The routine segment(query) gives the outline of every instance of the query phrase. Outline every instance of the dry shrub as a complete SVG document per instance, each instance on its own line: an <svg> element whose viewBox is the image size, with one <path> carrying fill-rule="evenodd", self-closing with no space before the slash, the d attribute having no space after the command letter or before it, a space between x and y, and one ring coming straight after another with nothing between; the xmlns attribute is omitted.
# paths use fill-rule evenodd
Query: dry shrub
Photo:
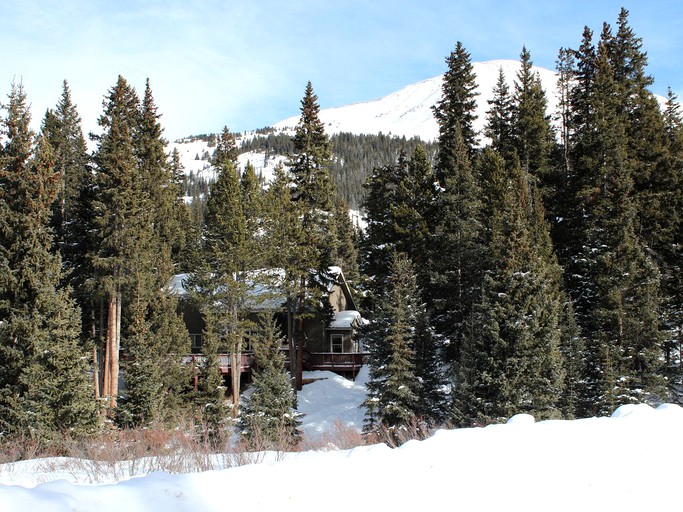
<svg viewBox="0 0 683 512"><path fill-rule="evenodd" d="M367 444L366 440L362 433L355 428L347 425L341 421L337 420L330 431L314 438L307 436L302 440L302 450L327 450L334 449L343 450L350 449Z"/></svg>
<svg viewBox="0 0 683 512"><path fill-rule="evenodd" d="M383 443L392 448L398 447L410 440L424 440L431 436L438 428L418 418L413 418L409 424L401 426L389 426L382 424L377 425L372 431L366 433L365 437L368 444L374 444Z"/></svg>

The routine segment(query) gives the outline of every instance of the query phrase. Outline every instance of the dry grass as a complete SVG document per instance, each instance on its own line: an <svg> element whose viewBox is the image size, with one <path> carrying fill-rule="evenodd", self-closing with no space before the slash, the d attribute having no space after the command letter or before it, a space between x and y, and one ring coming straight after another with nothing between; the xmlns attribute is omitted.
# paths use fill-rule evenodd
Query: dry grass
<svg viewBox="0 0 683 512"><path fill-rule="evenodd" d="M254 436L247 443L228 431L221 438L210 443L190 425L183 428L167 428L156 426L142 429L114 430L103 432L95 436L76 438L66 435L48 442L32 438L26 439L0 440L0 465L24 460L39 459L37 471L47 473L62 473L71 475L78 481L94 483L124 479L134 475L142 475L158 471L177 474L207 471L259 463L265 460L281 460L287 452L313 450L344 450L368 444L384 443L391 447L396 447L411 439L425 439L435 430L420 422L416 421L406 428L398 429L382 428L370 434L362 434L338 421L330 431L313 439L303 435L297 445L293 446L290 437L283 436L282 442L277 443ZM10 463L3 470L12 471Z"/></svg>
<svg viewBox="0 0 683 512"><path fill-rule="evenodd" d="M37 439L17 439L0 441L0 464L8 464L4 471L11 471L11 463L25 460L40 459L35 470L41 473L59 473L68 474L79 481L93 483L125 479L135 475L142 475L159 471L178 474L206 471L259 463L265 460L281 460L287 452L315 449L327 449L331 446L340 449L351 448L366 443L360 434L339 424L334 431L314 443L304 435L297 446L293 446L290 438L276 444L253 435L247 444L228 431L219 439L208 442L192 428L177 428L171 429L158 426L141 429L127 429L106 431L94 436L76 438L65 435L58 439L52 439L48 442Z"/></svg>

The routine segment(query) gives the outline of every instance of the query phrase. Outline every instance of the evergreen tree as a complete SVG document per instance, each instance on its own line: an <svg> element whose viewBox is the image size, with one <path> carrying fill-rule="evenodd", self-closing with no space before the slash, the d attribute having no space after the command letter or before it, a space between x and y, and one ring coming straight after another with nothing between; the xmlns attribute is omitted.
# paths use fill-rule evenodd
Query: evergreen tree
<svg viewBox="0 0 683 512"><path fill-rule="evenodd" d="M434 114L439 126L439 146L437 160L438 178L443 182L444 176L453 165L452 157L459 150L454 146L456 125L459 126L460 135L470 158L473 154L477 143L474 127L476 102L476 78L471 61L471 56L459 41L455 48L445 60L447 67L443 80L442 97L433 108Z"/></svg>
<svg viewBox="0 0 683 512"><path fill-rule="evenodd" d="M151 246L150 240L148 203L145 199L144 184L139 175L134 142L134 135L139 122L139 100L134 90L123 77L119 76L116 84L110 91L104 102L104 111L98 122L104 133L95 137L98 147L93 157L96 165L95 188L97 192L92 204L95 227L95 244L91 258L99 276L99 284L107 305L107 323L104 354L103 396L107 398L107 406L112 410L117 407L119 363L119 353L122 335L122 312L124 299L141 292L143 284L136 281L141 271L150 268L152 256L145 250Z"/></svg>
<svg viewBox="0 0 683 512"><path fill-rule="evenodd" d="M54 242L60 253L64 270L64 282L72 288L74 297L81 309L82 332L81 337L82 343L93 351L93 365L97 371L93 372L97 398L99 398L99 373L97 348L100 344L97 339L96 314L98 300L94 292L95 274L89 254L93 245L92 235L94 231L91 206L94 192L93 177L89 163L90 161L82 131L80 118L76 106L72 101L70 90L66 81L63 84L62 95L55 109L47 111L43 121L42 134L53 149L56 173L61 177L58 195L53 207L52 225L54 229Z"/></svg>
<svg viewBox="0 0 683 512"><path fill-rule="evenodd" d="M429 304L433 311L436 330L447 338L449 358L457 360L465 331L465 324L480 293L484 257L481 193L479 179L474 173L470 158L474 151L474 133L472 127L475 103L475 80L469 55L458 42L455 53L447 61L449 67L443 85L443 99L433 108L439 128L438 152L435 167L435 176L440 188L429 221L431 239L429 269L431 276Z"/></svg>
<svg viewBox="0 0 683 512"><path fill-rule="evenodd" d="M587 132L579 131L578 136L589 142L581 147L586 149L576 160L584 179L579 198L585 211L582 250L577 254L579 285L575 297L578 320L588 340L588 394L585 405L590 413L611 411L616 404L642 399L639 389L656 390L656 351L659 345L658 310L658 272L636 231L637 217L633 175L634 164L628 149L627 118L622 115L619 88L609 56L612 37L609 25L605 24L595 60L595 78L590 99L592 116L588 118Z"/></svg>
<svg viewBox="0 0 683 512"><path fill-rule="evenodd" d="M248 243L252 244L251 252L255 255L262 252L262 245L263 241L260 238L260 228L262 224L263 210L263 191L253 165L248 161L240 180L242 195L242 208L247 226L247 232L249 235ZM261 262L256 261L251 265L255 268L261 266Z"/></svg>
<svg viewBox="0 0 683 512"><path fill-rule="evenodd" d="M255 284L248 279L247 272L253 269L253 246L250 242L254 235L248 232L247 220L244 214L242 193L238 172L229 156L234 137L225 129L218 142L214 162L218 171L218 177L212 186L207 203L204 228L205 260L194 276L203 293L202 309L205 314L210 314L214 321L207 328L212 328L211 336L216 336L218 350L225 350L230 354L233 398L233 416L237 416L240 386L241 357L245 332L248 326L247 320L249 288Z"/></svg>
<svg viewBox="0 0 683 512"><path fill-rule="evenodd" d="M43 121L42 132L53 149L55 162L55 171L60 177L60 189L54 206L53 223L56 242L62 256L62 261L67 273L76 273L83 270L86 238L84 227L88 225L87 219L83 217L81 198L83 189L88 186L90 179L87 150L81 127L81 120L76 107L72 102L70 88L64 80L61 98L54 110L48 110ZM72 280L77 276L71 276Z"/></svg>
<svg viewBox="0 0 683 512"><path fill-rule="evenodd" d="M585 386L586 342L576 321L571 300L567 300L563 311L562 328L562 335L560 347L564 364L564 383L562 395L560 401L560 408L565 418L572 419L576 417L581 413L582 400L586 395Z"/></svg>
<svg viewBox="0 0 683 512"><path fill-rule="evenodd" d="M216 168L220 168L226 164L229 161L236 170L238 167L238 161L239 151L237 147L236 138L226 125L220 134L217 145L211 160L211 164Z"/></svg>
<svg viewBox="0 0 683 512"><path fill-rule="evenodd" d="M432 169L423 146L417 145L409 161L403 152L395 164L376 169L367 184L368 194L364 205L367 222L366 233L363 242L363 265L364 273L371 277L370 287L373 294L380 295L390 273L391 255L394 251L410 254L418 269L418 281L422 287L427 287L428 280L427 264L429 260L430 227L429 223L435 206L436 194Z"/></svg>
<svg viewBox="0 0 683 512"><path fill-rule="evenodd" d="M301 203L295 202L291 196L292 178L285 170L281 164L275 169L273 179L265 195L264 216L264 233L266 266L279 270L278 275L273 276L272 288L279 291L285 297L286 323L286 334L290 361L297 361L296 346L294 336L296 326L295 321L298 311L301 282L306 279L309 270L306 266L306 255L300 251L306 237L302 224ZM296 381L296 366L291 364L292 380Z"/></svg>
<svg viewBox="0 0 683 512"><path fill-rule="evenodd" d="M413 315L415 319L414 333L415 375L419 382L418 395L418 405L415 415L431 424L439 425L449 417L449 398L447 392L447 379L444 371L442 354L443 350L441 339L430 324L428 312L424 303L418 301L420 297L417 298Z"/></svg>
<svg viewBox="0 0 683 512"><path fill-rule="evenodd" d="M46 137L40 137L34 153L33 133L29 129L30 115L22 85L13 85L2 126L5 143L0 152L0 264L3 273L0 282L0 411L0 428L10 434L46 438L70 431L81 434L93 431L98 423L92 390L88 382L84 355L79 345L80 313L67 288L60 287L63 278L61 260L53 251L53 235L50 225L53 205L60 191L60 176L54 166L54 154Z"/></svg>
<svg viewBox="0 0 683 512"><path fill-rule="evenodd" d="M335 247L335 240L329 235L332 233L334 189L329 170L331 155L330 143L319 117L319 104L310 82L308 81L301 104L301 114L293 139L294 152L288 162L289 170L292 176L291 194L294 201L299 204L302 217L303 242L299 247L300 255L298 305L297 346L296 377L298 390L302 388L303 326L303 310L319 303L318 299L332 278L329 274ZM325 316L331 320L331 311L324 311Z"/></svg>
<svg viewBox="0 0 683 512"><path fill-rule="evenodd" d="M515 146L513 118L514 111L513 106L513 99L506 81L502 67L500 67L497 81L492 91L493 97L488 101L490 108L487 112L486 125L484 133L491 141L491 147L506 158L511 158L512 151L516 149Z"/></svg>
<svg viewBox="0 0 683 512"><path fill-rule="evenodd" d="M659 224L659 229L665 230L663 240L670 239L673 243L666 245L662 244L657 248L662 276L662 291L664 318L663 323L667 335L665 356L667 362L683 361L683 339L681 325L683 325L683 273L681 268L683 244L674 241L683 240L683 224L681 216L683 209L683 157L683 119L677 97L669 89L666 107L664 113L665 125L668 141L668 163L670 167L669 178L664 185L667 191L664 196L669 206L660 212L669 216L669 222Z"/></svg>
<svg viewBox="0 0 683 512"><path fill-rule="evenodd" d="M146 205L147 225L143 227L150 247L140 248L141 258L136 268L133 299L130 306L131 321L128 326L125 347L129 356L123 366L126 392L118 413L120 422L130 426L144 425L154 421L172 417L180 405L179 397L184 382L188 378L181 364L180 355L189 351L189 335L177 311L177 297L168 293L167 287L174 270L173 252L182 244L182 205L178 200L179 188L174 184L164 149L165 143L150 85L147 80L144 97L140 107L139 123L134 132L135 155L138 162L139 179L142 184L142 200Z"/></svg>
<svg viewBox="0 0 683 512"><path fill-rule="evenodd" d="M301 423L301 414L296 412L296 396L286 369L284 355L280 350L282 342L278 327L273 318L265 318L261 320L259 334L255 339L253 346L256 369L253 374L252 391L244 400L239 422L240 434L250 448L265 449L280 449L297 445L301 434L298 429Z"/></svg>
<svg viewBox="0 0 683 512"><path fill-rule="evenodd" d="M198 392L197 401L202 438L204 442L213 445L218 445L223 438L228 424L228 408L226 402L226 386L220 369L219 351L220 341L218 337L219 331L217 326L220 319L216 318L216 311L209 308L203 308L202 312L205 323L205 328L202 334L202 359L198 368L197 383ZM194 288L193 299L203 303L204 291L200 288Z"/></svg>
<svg viewBox="0 0 683 512"><path fill-rule="evenodd" d="M396 163L375 168L365 185L367 192L363 206L366 222L365 234L362 243L362 273L369 278L370 282L369 286L374 289L375 294L380 295L389 275L392 252L403 245L396 232L397 228L393 216L394 210L393 205L397 205L397 190L403 173L407 166L407 156L402 151Z"/></svg>
<svg viewBox="0 0 683 512"><path fill-rule="evenodd" d="M464 337L461 358L457 368L454 410L456 422L463 425L479 424L504 419L521 411L545 418L559 415L558 407L562 390L563 369L560 349L562 332L561 324L563 303L561 289L562 272L554 259L541 205L529 183L530 178L517 165L489 187L498 189L491 196L490 245L492 268L486 273L481 301L475 309L469 325L469 335ZM498 172L488 172L489 176L499 176L501 165ZM489 161L495 165L495 158L489 157Z"/></svg>
<svg viewBox="0 0 683 512"><path fill-rule="evenodd" d="M356 232L352 223L348 207L344 201L338 198L335 203L333 222L333 229L336 234L337 243L333 264L342 268L346 279L350 286L354 287L358 286L360 278L359 269L359 256L357 246L357 239Z"/></svg>
<svg viewBox="0 0 683 512"><path fill-rule="evenodd" d="M533 73L531 57L525 46L520 54L521 66L516 78L513 102L514 129L517 152L523 170L535 179L546 204L553 204L548 200L553 198L552 187L551 183L553 179L550 159L554 149L554 135L547 112L547 100L538 73Z"/></svg>
<svg viewBox="0 0 683 512"><path fill-rule="evenodd" d="M415 327L418 322L417 315L419 295L412 264L406 255L395 254L393 259L389 286L378 302L373 316L374 320L365 331L365 344L370 348L370 379L367 386L368 393L364 404L366 408L366 432L374 432L386 428L396 440L400 440L400 431L409 426L417 417L420 406L419 401L420 385L415 372Z"/></svg>
<svg viewBox="0 0 683 512"><path fill-rule="evenodd" d="M479 301L485 264L485 232L482 220L482 205L480 184L468 157L466 149L456 125L454 146L457 150L451 161L453 165L440 193L437 197L434 217L432 221L430 248L430 270L432 274L429 300L434 311L436 329L448 339L447 355L450 360L458 360L460 349L468 330L467 326L475 304Z"/></svg>

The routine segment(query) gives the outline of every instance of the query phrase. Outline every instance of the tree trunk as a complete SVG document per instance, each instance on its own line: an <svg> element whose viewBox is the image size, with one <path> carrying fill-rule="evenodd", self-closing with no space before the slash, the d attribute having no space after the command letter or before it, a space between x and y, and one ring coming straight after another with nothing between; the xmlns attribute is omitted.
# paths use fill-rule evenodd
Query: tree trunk
<svg viewBox="0 0 683 512"><path fill-rule="evenodd" d="M114 327L116 307L113 295L110 295L108 299L107 308L107 325L105 339L104 356L103 379L102 395L109 404L111 389L111 356L112 352L111 347L115 333Z"/></svg>
<svg viewBox="0 0 683 512"><path fill-rule="evenodd" d="M287 337L289 353L290 371L291 381L294 388L296 389L296 353L294 342L294 316L293 311L292 300L289 296L287 299Z"/></svg>
<svg viewBox="0 0 683 512"><path fill-rule="evenodd" d="M303 309L305 301L306 287L306 280L305 276L301 278L300 299L300 310L298 322L299 326L297 334L297 357L296 380L296 387L297 391L301 390L303 386L303 378L302 374L303 370L304 331L304 326Z"/></svg>
<svg viewBox="0 0 683 512"><path fill-rule="evenodd" d="M119 384L119 353L121 341L121 317L122 297L120 291L116 296L116 315L115 330L116 334L115 339L115 343L113 347L112 362L112 382L111 407L116 409Z"/></svg>
<svg viewBox="0 0 683 512"><path fill-rule="evenodd" d="M233 401L233 418L237 418L238 414L240 389L241 373L241 339L237 345L237 350L233 351L231 358L232 395Z"/></svg>
<svg viewBox="0 0 683 512"><path fill-rule="evenodd" d="M94 306L91 300L90 307L90 334L93 347L92 355L93 359L92 361L93 367L93 383L95 400L99 400L100 396L100 372L98 352L98 345L96 337L96 322Z"/></svg>
<svg viewBox="0 0 683 512"><path fill-rule="evenodd" d="M105 348L104 383L104 395L108 401L108 407L113 410L117 405L119 362L120 332L121 312L121 293L113 293L109 296L108 307L107 330Z"/></svg>

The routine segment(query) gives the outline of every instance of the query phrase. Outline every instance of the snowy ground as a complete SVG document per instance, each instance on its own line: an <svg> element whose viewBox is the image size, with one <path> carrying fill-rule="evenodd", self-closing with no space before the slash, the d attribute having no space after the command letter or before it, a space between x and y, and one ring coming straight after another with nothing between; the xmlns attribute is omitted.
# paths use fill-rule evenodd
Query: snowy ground
<svg viewBox="0 0 683 512"><path fill-rule="evenodd" d="M86 483L91 476L84 472L59 470L59 460L28 461L0 467L0 511L94 511L99 512L264 510L268 511L367 510L462 510L589 511L682 510L683 502L680 493L683 447L678 438L683 430L683 408L668 404L655 409L643 405L621 407L609 418L536 422L527 415L514 416L507 424L480 428L439 431L427 441L413 441L393 450L381 444L342 451L331 447L324 451L284 454L263 454L261 463L226 469L186 474L153 473L132 478L102 478L98 484ZM314 372L305 377L322 379L306 385L299 397L299 408L306 414L304 428L309 436L323 436L336 426L361 428L363 415L358 406L364 398L364 373L355 383L326 372Z"/></svg>

